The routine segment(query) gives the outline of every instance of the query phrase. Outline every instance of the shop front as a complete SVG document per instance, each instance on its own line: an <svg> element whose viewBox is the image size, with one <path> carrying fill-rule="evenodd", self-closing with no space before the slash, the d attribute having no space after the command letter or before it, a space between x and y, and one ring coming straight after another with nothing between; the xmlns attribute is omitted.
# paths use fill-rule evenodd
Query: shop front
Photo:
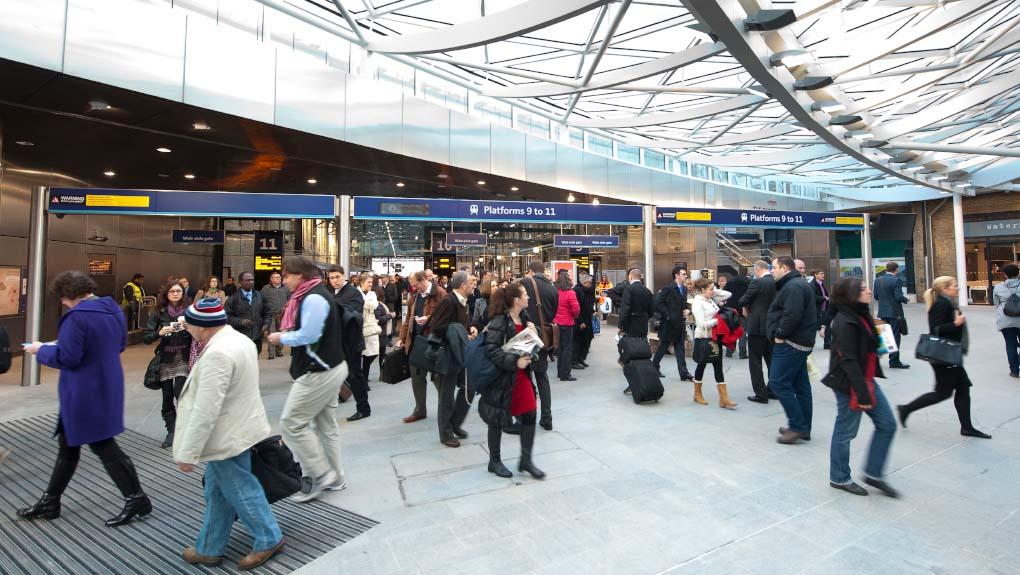
<svg viewBox="0 0 1020 575"><path fill-rule="evenodd" d="M1002 266L1020 260L1020 213L975 214L967 217L965 222L967 285L970 302L977 304L992 304L991 295L995 285L1005 280L1005 276L1000 271ZM1013 216L1003 220L1004 215Z"/></svg>

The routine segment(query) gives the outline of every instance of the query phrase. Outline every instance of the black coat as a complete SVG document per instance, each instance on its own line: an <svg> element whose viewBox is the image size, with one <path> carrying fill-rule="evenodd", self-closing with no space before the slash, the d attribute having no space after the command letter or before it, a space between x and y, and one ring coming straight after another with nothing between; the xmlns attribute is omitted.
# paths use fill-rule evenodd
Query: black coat
<svg viewBox="0 0 1020 575"><path fill-rule="evenodd" d="M591 329L591 319L595 314L596 296L594 283L590 288L585 288L582 284L578 283L573 289L574 289L579 305L580 313L576 321L577 325L585 324L587 329Z"/></svg>
<svg viewBox="0 0 1020 575"><path fill-rule="evenodd" d="M872 404L872 399L865 380L866 362L869 354L878 352L878 340L873 323L870 317L870 310L865 306L861 309L854 309L844 306L837 306L830 328L833 336L828 375L825 380L826 385L841 393L849 393L852 385L860 404ZM881 367L876 358L876 378L884 377ZM866 319L867 327L861 323L862 314Z"/></svg>
<svg viewBox="0 0 1020 575"><path fill-rule="evenodd" d="M399 316L400 316L401 306L401 295L399 290L395 283L391 281L384 289L384 302L388 308Z"/></svg>
<svg viewBox="0 0 1020 575"><path fill-rule="evenodd" d="M813 347L818 329L819 320L815 305L814 291L807 283L798 271L793 270L776 282L777 294L769 309L766 328L768 337L787 340L801 346Z"/></svg>
<svg viewBox="0 0 1020 575"><path fill-rule="evenodd" d="M749 282L745 277L738 275L726 284L725 290L731 293L730 299L726 302L726 306L735 308L741 316L743 314L742 307L737 304L745 294L749 288Z"/></svg>
<svg viewBox="0 0 1020 575"><path fill-rule="evenodd" d="M628 285L624 291L621 300L619 315L619 327L627 336L640 337L647 337L648 331L648 322L655 310L653 293L641 282L637 281Z"/></svg>
<svg viewBox="0 0 1020 575"><path fill-rule="evenodd" d="M349 310L359 315L363 315L364 305L364 294L353 283L348 281L341 287L339 291L330 290L334 292L334 299L340 306L345 307Z"/></svg>
<svg viewBox="0 0 1020 575"><path fill-rule="evenodd" d="M501 347L516 335L515 325L508 312L507 313L491 319L484 333L486 352L492 362L500 371L499 377L484 390L479 400L479 415L489 426L504 427L511 424L510 406L512 393L516 377L518 356L504 352ZM520 319L525 326L530 321L527 310L523 310ZM534 380L530 366L526 371L534 387Z"/></svg>
<svg viewBox="0 0 1020 575"><path fill-rule="evenodd" d="M951 340L961 342L965 354L967 350L967 341L966 324L959 326L954 325L956 314L956 308L950 298L939 295L928 312L929 333ZM956 366L932 365L936 380L936 390L945 392L972 385L963 366Z"/></svg>
<svg viewBox="0 0 1020 575"><path fill-rule="evenodd" d="M558 291L544 275L536 275L532 278L524 278L521 282L528 294L529 300L527 311L529 316L535 324L537 329L541 327L537 303L541 300L543 325L552 325L558 308L559 296ZM536 286L540 295L536 297L535 288Z"/></svg>
<svg viewBox="0 0 1020 575"><path fill-rule="evenodd" d="M242 291L238 290L235 294L227 298L224 309L228 319L228 324L237 331L245 335L254 341L261 340L263 336L263 328L270 325L272 314L270 309L265 304L262 295L259 291L252 289L252 303L249 304ZM251 325L246 327L242 324L245 319L251 320Z"/></svg>
<svg viewBox="0 0 1020 575"><path fill-rule="evenodd" d="M685 287L682 293L674 281L660 289L655 299L655 311L659 316L661 323L658 331L661 341L683 340L686 336L686 319L683 312L688 307Z"/></svg>
<svg viewBox="0 0 1020 575"><path fill-rule="evenodd" d="M769 309L776 294L776 284L774 278L770 273L752 280L744 294L738 301L737 306L749 308L745 326L745 330L748 335L767 335L767 318Z"/></svg>

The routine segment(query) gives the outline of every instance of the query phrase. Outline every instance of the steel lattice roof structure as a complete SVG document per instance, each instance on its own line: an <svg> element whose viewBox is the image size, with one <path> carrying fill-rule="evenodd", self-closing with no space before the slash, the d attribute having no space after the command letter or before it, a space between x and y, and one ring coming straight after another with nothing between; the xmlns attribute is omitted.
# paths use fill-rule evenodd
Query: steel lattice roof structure
<svg viewBox="0 0 1020 575"><path fill-rule="evenodd" d="M865 199L877 199L890 190L971 194L988 190L1020 190L1020 0L804 0L797 2L740 0L258 0L264 4L333 32L370 52L415 65L485 96L512 102L556 123L606 134L622 144L654 149L691 162L752 175L783 176L789 181L853 187Z"/></svg>

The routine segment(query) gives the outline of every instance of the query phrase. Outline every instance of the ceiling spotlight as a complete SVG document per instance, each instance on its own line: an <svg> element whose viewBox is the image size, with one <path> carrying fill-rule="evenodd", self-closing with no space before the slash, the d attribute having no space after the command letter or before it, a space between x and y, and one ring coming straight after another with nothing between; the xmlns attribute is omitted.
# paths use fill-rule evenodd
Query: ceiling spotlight
<svg viewBox="0 0 1020 575"><path fill-rule="evenodd" d="M877 148L882 147L888 145L888 141L882 140L868 139L861 143L862 148Z"/></svg>
<svg viewBox="0 0 1020 575"><path fill-rule="evenodd" d="M15 142L17 145L21 146L30 147L34 146L34 142L24 140L20 140Z"/></svg>
<svg viewBox="0 0 1020 575"><path fill-rule="evenodd" d="M537 254L541 253L541 248L538 246L536 246L532 248L533 253Z"/></svg>
<svg viewBox="0 0 1020 575"><path fill-rule="evenodd" d="M405 186L406 185L402 182L397 182L396 185L396 187L400 187L401 188Z"/></svg>
<svg viewBox="0 0 1020 575"><path fill-rule="evenodd" d="M438 174L436 177L440 179L447 179L449 176L446 174L440 173L442 174Z"/></svg>
<svg viewBox="0 0 1020 575"><path fill-rule="evenodd" d="M905 167L905 171L913 173L921 170L926 169L922 166L918 165L919 166L910 166L906 168Z"/></svg>
<svg viewBox="0 0 1020 575"><path fill-rule="evenodd" d="M597 206L600 205L600 201L597 197L592 200L592 204Z"/></svg>
<svg viewBox="0 0 1020 575"><path fill-rule="evenodd" d="M814 57L810 51L799 49L793 49L774 53L769 59L770 66L775 67L782 65L789 68L810 63L814 61Z"/></svg>
<svg viewBox="0 0 1020 575"><path fill-rule="evenodd" d="M971 184L967 182L958 182L953 184L954 187L963 188L969 187Z"/></svg>
<svg viewBox="0 0 1020 575"><path fill-rule="evenodd" d="M108 177L112 177L116 175L114 171L110 170L104 172L104 175Z"/></svg>
<svg viewBox="0 0 1020 575"><path fill-rule="evenodd" d="M869 131L849 131L847 134L856 139L863 140L869 140L874 138L874 134Z"/></svg>
<svg viewBox="0 0 1020 575"><path fill-rule="evenodd" d="M797 21L797 17L793 9L765 9L758 12L744 20L744 26L747 31L757 31L761 32L775 30L785 27Z"/></svg>
<svg viewBox="0 0 1020 575"><path fill-rule="evenodd" d="M930 178L934 181L940 181L947 180L949 176L943 175L940 175Z"/></svg>
<svg viewBox="0 0 1020 575"><path fill-rule="evenodd" d="M317 180L313 178L311 178L307 180L307 183L312 185L317 184Z"/></svg>
<svg viewBox="0 0 1020 575"><path fill-rule="evenodd" d="M169 174L161 173L160 173L156 175L158 175L158 177L163 178L168 178L169 176Z"/></svg>
<svg viewBox="0 0 1020 575"><path fill-rule="evenodd" d="M195 179L195 175L190 173L184 175L184 178L187 179L192 180L190 179Z"/></svg>
<svg viewBox="0 0 1020 575"><path fill-rule="evenodd" d="M829 120L829 125L844 126L860 122L864 119L858 115L840 115L833 117Z"/></svg>
<svg viewBox="0 0 1020 575"><path fill-rule="evenodd" d="M486 183L486 181L484 180L478 180L477 183L479 185L485 185Z"/></svg>
<svg viewBox="0 0 1020 575"><path fill-rule="evenodd" d="M567 202L574 202L576 199L573 193L571 192L568 196L567 200L569 201Z"/></svg>
<svg viewBox="0 0 1020 575"><path fill-rule="evenodd" d="M156 149L157 152L164 153L170 153L172 150L169 148L164 147L160 147Z"/></svg>
<svg viewBox="0 0 1020 575"><path fill-rule="evenodd" d="M836 100L827 100L813 103L810 107L812 111L822 111L830 114L847 110L846 109L846 105Z"/></svg>
<svg viewBox="0 0 1020 575"><path fill-rule="evenodd" d="M828 86L832 84L834 80L831 76L806 76L794 82L794 90L817 90Z"/></svg>
<svg viewBox="0 0 1020 575"><path fill-rule="evenodd" d="M113 107L105 102L97 100L88 102L89 107L89 111L101 111L108 110Z"/></svg>
<svg viewBox="0 0 1020 575"><path fill-rule="evenodd" d="M515 186L511 187L510 190L514 192L519 191L519 188Z"/></svg>
<svg viewBox="0 0 1020 575"><path fill-rule="evenodd" d="M211 129L209 125L203 122L197 122L193 124L193 129L198 131L202 131L209 130Z"/></svg>

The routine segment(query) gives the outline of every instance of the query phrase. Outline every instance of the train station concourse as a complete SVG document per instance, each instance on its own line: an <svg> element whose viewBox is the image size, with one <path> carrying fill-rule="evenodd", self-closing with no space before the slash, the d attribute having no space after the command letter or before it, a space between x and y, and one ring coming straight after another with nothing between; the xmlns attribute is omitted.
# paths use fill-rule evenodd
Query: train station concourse
<svg viewBox="0 0 1020 575"><path fill-rule="evenodd" d="M1020 0L2 0L0 4L0 575L258 573L414 575L486 574L783 575L1020 574L1020 175Z"/></svg>

